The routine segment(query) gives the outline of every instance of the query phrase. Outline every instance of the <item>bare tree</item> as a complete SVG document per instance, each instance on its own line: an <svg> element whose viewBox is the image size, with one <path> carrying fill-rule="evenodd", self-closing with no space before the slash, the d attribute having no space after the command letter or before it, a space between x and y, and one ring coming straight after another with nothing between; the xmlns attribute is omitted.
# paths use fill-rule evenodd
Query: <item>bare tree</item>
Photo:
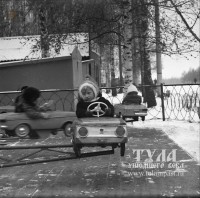
<svg viewBox="0 0 200 198"><path fill-rule="evenodd" d="M122 54L124 54L123 65L125 71L124 76L126 86L133 82L138 84L140 77L143 84L151 84L151 62L149 56L156 52L155 19L155 4L154 0L69 0L23 0L19 1L15 0L0 0L0 16L2 20L0 20L0 25L5 31L0 33L3 36L8 36L34 34L38 34L42 35L44 46L47 52L49 48L53 48L58 53L66 39L71 33L82 32L89 33L89 38L84 42L89 42L92 40L99 45L104 46L103 49L110 48L110 45L118 45L117 41L119 37L122 48ZM161 53L170 55L173 54L179 54L186 55L198 49L199 38L195 33L194 28L199 17L198 0L159 0L160 28L160 39L159 44ZM146 29L142 32L140 26L142 23ZM36 48L40 49L42 42L38 42ZM16 12L11 12L13 7ZM142 6L145 9L141 12ZM143 17L146 21L142 22ZM18 5L14 6L13 2ZM7 16L15 16L10 18ZM18 27L19 31L14 26ZM145 56L147 59L143 59Z"/></svg>
<svg viewBox="0 0 200 198"><path fill-rule="evenodd" d="M198 7L198 1L193 0L188 2L184 2L184 4L180 1L176 1L176 4L175 1L171 0L169 0L169 1L175 10L176 12L180 17L182 21L183 22L187 29L195 39L199 42L200 42L200 39L196 34L193 29L193 28L198 20L199 18L200 13L200 9ZM198 11L196 8L196 11L194 10L193 9L191 13L187 12L189 11L186 12L188 17L192 17L193 22L190 26L187 20L184 16L185 11L181 11L179 8L183 7L188 8L188 4L189 2L189 7L191 10L192 6L194 9L195 7L199 9Z"/></svg>

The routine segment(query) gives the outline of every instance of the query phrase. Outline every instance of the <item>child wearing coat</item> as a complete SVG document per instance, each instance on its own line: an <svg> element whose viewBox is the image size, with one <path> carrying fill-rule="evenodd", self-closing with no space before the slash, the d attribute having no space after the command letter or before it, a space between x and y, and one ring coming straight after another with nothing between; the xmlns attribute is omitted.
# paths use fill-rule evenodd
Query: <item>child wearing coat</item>
<svg viewBox="0 0 200 198"><path fill-rule="evenodd" d="M49 114L44 112L48 109L45 109L45 107L41 107L37 104L41 93L40 92L37 88L31 87L29 87L25 89L22 95L22 98L23 100L21 104L21 112L27 113L26 114L27 116L32 119L44 118L45 119L49 118Z"/></svg>
<svg viewBox="0 0 200 198"><path fill-rule="evenodd" d="M131 84L131 86L130 84L127 90L127 93L124 98L122 102L122 104L128 105L131 104L141 104L142 100L141 96L138 95L138 91L135 85Z"/></svg>
<svg viewBox="0 0 200 198"><path fill-rule="evenodd" d="M78 89L79 99L78 104L77 102L76 114L78 118L85 117L94 117L92 116L96 113L89 110L87 110L87 109L89 105L94 103L95 102L101 102L105 103L108 107L109 108L105 108L105 106L101 104L100 105L101 109L106 112L105 113L103 116L113 117L114 115L114 108L112 104L106 99L103 97L99 90L99 88L96 82L92 77L88 76L87 76L83 82L80 85ZM95 104L94 105L95 107Z"/></svg>

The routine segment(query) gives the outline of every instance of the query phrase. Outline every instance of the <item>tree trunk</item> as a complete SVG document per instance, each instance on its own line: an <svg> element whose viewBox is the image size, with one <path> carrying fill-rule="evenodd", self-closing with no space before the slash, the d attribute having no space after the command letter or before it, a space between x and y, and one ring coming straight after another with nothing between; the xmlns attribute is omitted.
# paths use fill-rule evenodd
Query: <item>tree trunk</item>
<svg viewBox="0 0 200 198"><path fill-rule="evenodd" d="M162 68L161 55L160 38L161 38L160 33L160 29L159 12L159 4L158 0L154 0L155 6L155 20L156 36L156 59L157 75L157 83L160 85L162 82ZM161 94L161 90L159 86L158 88L158 93L159 97Z"/></svg>
<svg viewBox="0 0 200 198"><path fill-rule="evenodd" d="M122 68L122 55L121 44L122 44L121 40L121 36L119 36L118 39L118 44L119 58L119 76L120 86L122 87L124 84L123 83ZM120 88L120 89L119 93L123 93L123 88ZM120 33L120 25L118 25L119 31Z"/></svg>
<svg viewBox="0 0 200 198"><path fill-rule="evenodd" d="M142 72L142 84L146 85L150 85L151 86L145 86L144 91L144 102L148 102L147 103L148 108L155 106L156 106L156 102L155 95L154 91L152 87L153 83L151 73L150 55L150 52L148 42L149 35L148 34L148 16L147 18L148 11L148 7L146 4L146 0L141 0L140 3L141 3L140 10L140 37L140 45L141 53L140 51L141 57L141 63L143 71Z"/></svg>
<svg viewBox="0 0 200 198"><path fill-rule="evenodd" d="M110 58L111 72L111 87L116 87L115 76L115 71L114 56L114 48L111 44L110 49ZM117 96L116 88L113 88L112 91L112 96Z"/></svg>
<svg viewBox="0 0 200 198"><path fill-rule="evenodd" d="M140 64L139 43L137 26L138 16L138 0L132 0L132 21L133 19L132 26L132 56L133 74L133 82L136 86L137 85L141 83L141 77L140 79L141 73L141 64Z"/></svg>
<svg viewBox="0 0 200 198"><path fill-rule="evenodd" d="M3 37L4 36L5 26L3 22L4 21L4 17L3 13L4 9L4 4L3 6L4 1L2 0L0 0L0 23L1 21L0 26L0 37Z"/></svg>
<svg viewBox="0 0 200 198"><path fill-rule="evenodd" d="M132 63L132 19L131 4L131 0L124 0L123 3L123 12L124 16L123 20L124 26L124 40L123 57L124 67L125 71L124 74L124 95L126 95L127 89L130 84L132 84L133 80L133 73L132 68L133 70Z"/></svg>
<svg viewBox="0 0 200 198"><path fill-rule="evenodd" d="M107 62L106 64L106 68L107 66L106 73L106 87L111 87L110 73L110 66ZM106 92L107 94L110 93L110 89L106 89Z"/></svg>
<svg viewBox="0 0 200 198"><path fill-rule="evenodd" d="M48 34L46 14L46 11L43 4L42 4L39 11L40 28L41 38L41 44L42 58L47 57L51 56L49 54L49 49Z"/></svg>

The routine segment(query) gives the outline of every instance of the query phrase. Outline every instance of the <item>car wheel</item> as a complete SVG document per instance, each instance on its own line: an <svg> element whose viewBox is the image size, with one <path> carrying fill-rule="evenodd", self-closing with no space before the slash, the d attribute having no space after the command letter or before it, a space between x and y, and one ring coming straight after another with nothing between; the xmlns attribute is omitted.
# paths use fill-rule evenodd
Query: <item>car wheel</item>
<svg viewBox="0 0 200 198"><path fill-rule="evenodd" d="M136 117L133 117L134 121L138 121L138 116L134 116Z"/></svg>
<svg viewBox="0 0 200 198"><path fill-rule="evenodd" d="M81 151L80 147L73 143L73 149L75 153L76 157L81 157Z"/></svg>
<svg viewBox="0 0 200 198"><path fill-rule="evenodd" d="M125 152L125 143L121 143L120 148L121 146L120 151L120 155L123 156L124 156Z"/></svg>
<svg viewBox="0 0 200 198"><path fill-rule="evenodd" d="M64 132L65 136L70 137L72 136L72 132L71 129L72 123L66 123L64 126Z"/></svg>
<svg viewBox="0 0 200 198"><path fill-rule="evenodd" d="M142 121L145 121L145 116L140 117L142 118Z"/></svg>
<svg viewBox="0 0 200 198"><path fill-rule="evenodd" d="M30 127L26 124L21 124L17 126L15 130L15 134L19 137L23 138L29 135L30 133Z"/></svg>

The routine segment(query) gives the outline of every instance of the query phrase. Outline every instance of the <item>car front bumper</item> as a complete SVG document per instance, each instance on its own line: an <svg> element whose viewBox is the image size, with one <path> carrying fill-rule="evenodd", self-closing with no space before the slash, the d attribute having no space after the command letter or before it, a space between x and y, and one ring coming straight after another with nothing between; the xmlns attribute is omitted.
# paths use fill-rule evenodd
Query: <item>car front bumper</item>
<svg viewBox="0 0 200 198"><path fill-rule="evenodd" d="M146 116L148 114L146 113L135 113L135 116Z"/></svg>
<svg viewBox="0 0 200 198"><path fill-rule="evenodd" d="M74 139L74 143L77 144L86 146L99 145L110 145L122 143L126 143L128 140L128 138L126 137L109 137L111 138L104 137L106 138L100 137L87 137L83 138L76 138Z"/></svg>

